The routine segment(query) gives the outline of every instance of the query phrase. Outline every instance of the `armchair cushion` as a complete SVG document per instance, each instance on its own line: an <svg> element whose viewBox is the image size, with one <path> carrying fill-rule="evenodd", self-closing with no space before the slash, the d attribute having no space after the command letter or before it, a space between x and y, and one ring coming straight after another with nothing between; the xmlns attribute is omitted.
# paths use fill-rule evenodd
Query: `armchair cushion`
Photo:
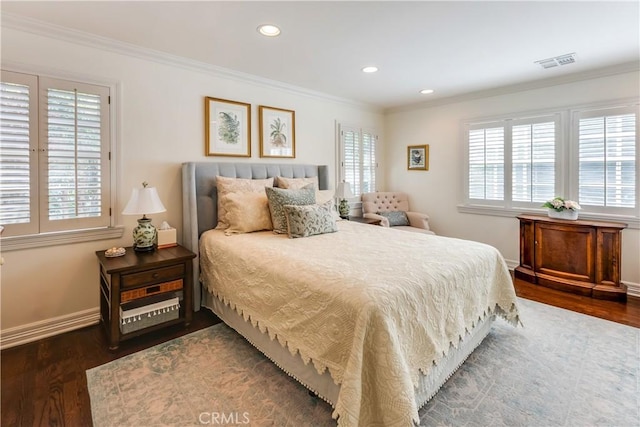
<svg viewBox="0 0 640 427"><path fill-rule="evenodd" d="M382 216L388 219L389 226L408 226L410 223L407 214L403 211L390 211L386 212L377 212L377 214Z"/></svg>

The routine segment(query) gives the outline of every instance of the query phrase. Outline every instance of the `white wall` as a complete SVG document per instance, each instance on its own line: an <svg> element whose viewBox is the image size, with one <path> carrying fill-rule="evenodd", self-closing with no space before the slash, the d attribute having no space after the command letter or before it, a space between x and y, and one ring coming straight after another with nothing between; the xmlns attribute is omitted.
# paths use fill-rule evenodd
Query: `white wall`
<svg viewBox="0 0 640 427"><path fill-rule="evenodd" d="M461 122L466 119L531 111L633 97L640 93L639 73L633 72L589 80L438 106L388 113L385 118L385 130L386 188L390 191L407 191L411 196L412 209L429 213L432 227L438 234L484 242L497 247L507 260L517 263L519 256L519 221L513 218L458 213L456 206L463 202L463 175L464 167ZM623 234L622 280L628 282L640 284L640 230L625 229ZM430 144L430 171L406 171L406 155L407 145Z"/></svg>
<svg viewBox="0 0 640 427"><path fill-rule="evenodd" d="M335 177L335 120L375 127L383 133L383 115L373 109L353 103L341 102L326 96L314 96L300 91L279 89L272 85L250 82L246 79L224 78L221 74L159 62L11 29L2 28L2 63L24 64L25 68L57 74L61 77L71 74L119 84L119 134L121 175L119 185L120 196L115 211L121 212L132 188L145 180L156 187L168 212L151 216L155 224L165 220L178 228L178 240L181 235L181 161L259 161L258 104L296 110L296 159L268 159L274 163L329 164L331 177ZM2 253L5 262L1 269L1 331L19 329L43 321L99 308L98 263L94 252L114 246L128 246L132 244L131 231L136 224L135 217L122 217L126 230L121 240L108 240ZM204 157L204 96L235 100L252 104L252 159Z"/></svg>

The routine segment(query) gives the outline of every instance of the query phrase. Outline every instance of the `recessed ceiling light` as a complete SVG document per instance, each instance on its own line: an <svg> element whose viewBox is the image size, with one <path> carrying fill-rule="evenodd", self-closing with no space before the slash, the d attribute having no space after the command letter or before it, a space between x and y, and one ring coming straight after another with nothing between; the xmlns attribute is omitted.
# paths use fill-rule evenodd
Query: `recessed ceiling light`
<svg viewBox="0 0 640 427"><path fill-rule="evenodd" d="M434 93L434 90L432 89L424 89L419 92L421 94L430 94Z"/></svg>
<svg viewBox="0 0 640 427"><path fill-rule="evenodd" d="M362 71L366 73L373 73L378 71L378 68L374 66L369 66L362 68Z"/></svg>
<svg viewBox="0 0 640 427"><path fill-rule="evenodd" d="M281 32L280 28L274 25L270 24L263 24L265 25L260 25L257 29L258 32L263 35L269 37L273 37L278 36Z"/></svg>

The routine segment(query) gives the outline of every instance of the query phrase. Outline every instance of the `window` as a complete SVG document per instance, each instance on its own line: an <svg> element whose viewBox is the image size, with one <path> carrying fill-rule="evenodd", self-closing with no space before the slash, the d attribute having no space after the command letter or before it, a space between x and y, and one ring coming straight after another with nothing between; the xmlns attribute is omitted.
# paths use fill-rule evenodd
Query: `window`
<svg viewBox="0 0 640 427"><path fill-rule="evenodd" d="M521 206L538 205L553 197L556 191L556 146L558 141L559 115L519 119L508 119L467 125L467 155L468 159L467 184L467 198L470 203L503 206Z"/></svg>
<svg viewBox="0 0 640 427"><path fill-rule="evenodd" d="M637 112L631 106L606 110L594 110L574 113L574 123L576 136L578 170L577 174L578 188L578 202L593 211L605 211L621 213L633 210L637 207L637 190L636 186L637 162Z"/></svg>
<svg viewBox="0 0 640 427"><path fill-rule="evenodd" d="M340 125L340 147L339 152L340 156L339 181L349 182L354 197L359 197L361 194L376 191L376 172L377 168L376 155L376 144L378 137L374 132L363 129Z"/></svg>
<svg viewBox="0 0 640 427"><path fill-rule="evenodd" d="M109 87L86 84L26 74L2 71L0 94L0 223L5 227L4 236L32 235L50 232L106 227L110 225L110 182Z"/></svg>
<svg viewBox="0 0 640 427"><path fill-rule="evenodd" d="M620 215L633 228L640 228L640 212L638 180L640 167L638 161L639 101L635 99L616 102L609 105L591 106L535 115L523 115L465 123L465 204L459 208L460 212L512 216L525 210L540 209L544 202L558 196L577 201L582 207L580 217L598 219L615 219Z"/></svg>

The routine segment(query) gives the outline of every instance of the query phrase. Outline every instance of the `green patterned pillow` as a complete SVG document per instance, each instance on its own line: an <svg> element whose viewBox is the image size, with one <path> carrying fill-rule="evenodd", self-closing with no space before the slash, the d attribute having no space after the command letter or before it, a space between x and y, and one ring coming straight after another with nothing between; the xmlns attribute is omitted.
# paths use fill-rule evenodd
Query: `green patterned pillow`
<svg viewBox="0 0 640 427"><path fill-rule="evenodd" d="M315 204L315 189L310 186L310 188L294 189L285 189L266 187L265 189L268 200L274 232L281 234L287 234L287 223L284 205L294 205L298 206Z"/></svg>
<svg viewBox="0 0 640 427"><path fill-rule="evenodd" d="M390 211L386 212L378 212L377 214L387 218L389 221L389 226L409 226L409 221L407 216L404 211Z"/></svg>
<svg viewBox="0 0 640 427"><path fill-rule="evenodd" d="M301 206L285 205L284 207L288 228L288 233L290 238L297 238L335 232L337 231L336 221L331 212L331 204L329 202L322 205L309 205Z"/></svg>

